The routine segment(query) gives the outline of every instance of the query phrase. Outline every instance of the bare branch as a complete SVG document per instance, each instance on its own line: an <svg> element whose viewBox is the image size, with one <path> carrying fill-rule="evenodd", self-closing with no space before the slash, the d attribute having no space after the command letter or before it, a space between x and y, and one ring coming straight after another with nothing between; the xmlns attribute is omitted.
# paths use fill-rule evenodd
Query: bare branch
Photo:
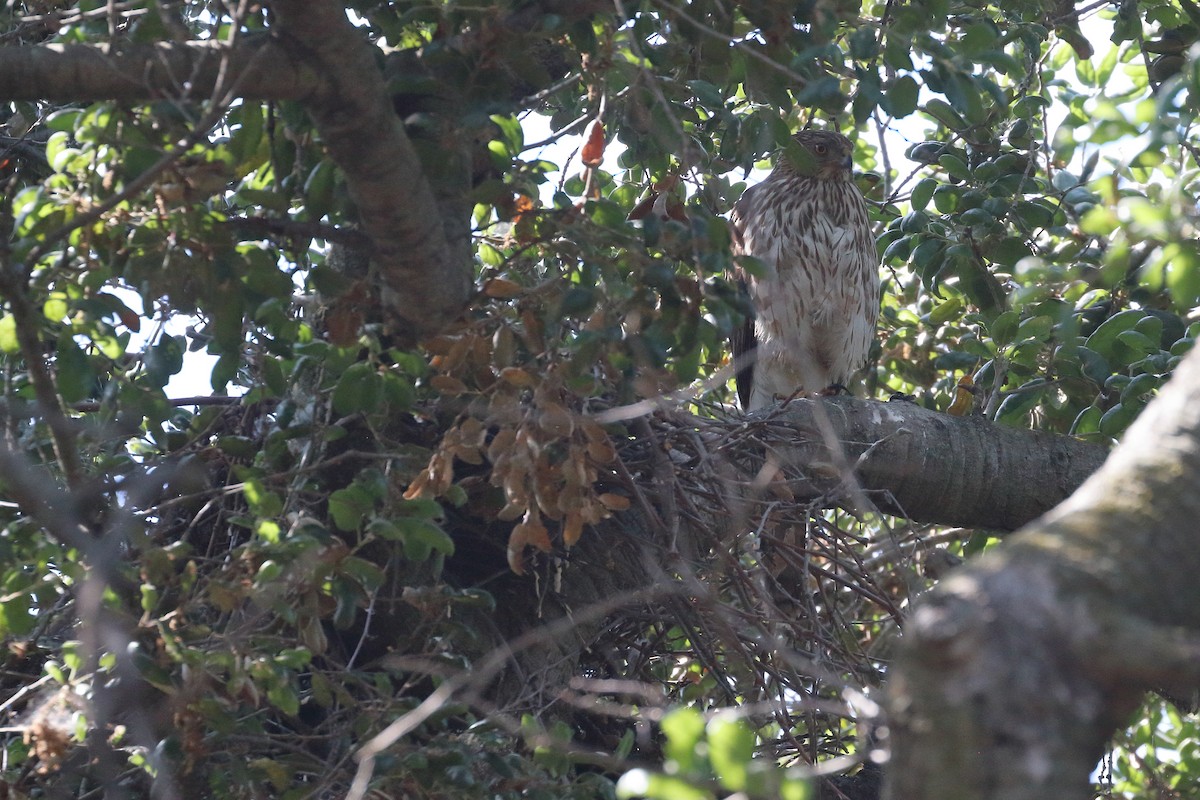
<svg viewBox="0 0 1200 800"><path fill-rule="evenodd" d="M242 97L265 100L300 100L324 92L322 78L277 41L261 35L246 38L235 47L219 42L168 42L140 45L70 45L54 44L0 48L0 98L7 100L38 100L51 103L103 101L136 102L165 97L207 99L223 76L235 76Z"/></svg>

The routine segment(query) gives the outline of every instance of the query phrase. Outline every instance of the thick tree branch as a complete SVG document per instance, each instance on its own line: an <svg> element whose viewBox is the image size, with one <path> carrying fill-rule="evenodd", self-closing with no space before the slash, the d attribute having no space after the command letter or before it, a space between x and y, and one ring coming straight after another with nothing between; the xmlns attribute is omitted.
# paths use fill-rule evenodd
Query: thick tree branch
<svg viewBox="0 0 1200 800"><path fill-rule="evenodd" d="M374 52L348 21L343 4L320 0L275 0L270 5L277 18L276 32L305 55L310 65L326 77L325 90L304 102L333 158L345 174L349 191L360 213L363 228L374 242L373 259L384 289L384 301L397 318L397 334L410 336L438 331L459 314L465 305L471 285L469 254L463 246L452 247L449 242L467 242L466 238L447 234L447 228L466 228L468 219L443 219L416 153L393 109Z"/></svg>
<svg viewBox="0 0 1200 800"><path fill-rule="evenodd" d="M842 397L822 400L796 400L763 418L767 443L773 447L779 459L806 474L816 474L810 485L792 487L798 498L807 500L826 495L840 483L847 468L852 468L859 484L881 510L917 521L1014 531L1061 502L1105 461L1108 451L1104 447L1061 435L999 426L981 417L954 417L902 402L883 403Z"/></svg>
<svg viewBox="0 0 1200 800"><path fill-rule="evenodd" d="M161 98L206 99L212 96L222 80L236 79L241 97L264 100L301 100L310 95L321 95L324 78L275 40L262 36L244 38L235 48L219 42L205 42L105 45L52 45L0 47L0 98L7 100L37 100L53 103L105 101L132 103Z"/></svg>
<svg viewBox="0 0 1200 800"><path fill-rule="evenodd" d="M1159 398L1136 421L1106 464L1067 501L984 558L947 578L914 608L891 680L891 729L895 735L891 773L892 797L967 800L1066 800L1091 797L1088 777L1108 741L1150 688L1196 689L1196 668L1182 665L1175 675L1165 667L1186 662L1200 632L1200 549L1194 540L1200 500L1194 485L1200 470L1200 352L1183 361Z"/></svg>

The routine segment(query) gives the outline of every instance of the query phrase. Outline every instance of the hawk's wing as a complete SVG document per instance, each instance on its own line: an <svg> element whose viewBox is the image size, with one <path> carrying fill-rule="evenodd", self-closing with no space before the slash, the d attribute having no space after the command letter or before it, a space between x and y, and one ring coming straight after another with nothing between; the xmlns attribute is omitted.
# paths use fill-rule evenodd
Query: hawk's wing
<svg viewBox="0 0 1200 800"><path fill-rule="evenodd" d="M754 279L736 266L733 276L736 280L739 292L750 312L739 326L735 326L730 338L733 362L736 369L735 382L740 404L743 410L748 408L752 390L757 342L755 332L755 317L748 284ZM735 204L731 213L732 250L733 255L748 255L744 239L745 222L753 202L753 194L757 186L746 190Z"/></svg>

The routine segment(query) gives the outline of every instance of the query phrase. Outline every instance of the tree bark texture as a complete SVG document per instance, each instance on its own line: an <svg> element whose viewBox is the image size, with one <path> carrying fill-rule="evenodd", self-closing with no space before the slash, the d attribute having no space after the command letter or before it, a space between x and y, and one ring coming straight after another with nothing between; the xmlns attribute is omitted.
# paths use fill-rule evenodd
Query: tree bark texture
<svg viewBox="0 0 1200 800"><path fill-rule="evenodd" d="M1091 797L1089 777L1107 742L1152 688L1190 696L1200 684L1200 587L1194 579L1200 568L1196 521L1200 516L1200 406L1200 352L1183 361L1169 384L1129 430L1106 464L1064 503L981 559L954 573L920 601L910 615L889 687L893 756L889 770L890 796L899 800L1083 800Z"/></svg>
<svg viewBox="0 0 1200 800"><path fill-rule="evenodd" d="M1013 531L1054 507L1100 467L1108 453L1107 448L1065 436L995 425L982 417L958 417L932 411L904 402L884 403L847 398L832 398L821 401L798 400L768 414L767 421L786 425L785 442L776 449L780 459L805 473L815 464L833 465L839 478L849 469L875 505L885 512L923 522ZM817 480L804 496L814 497L830 489L830 482Z"/></svg>
<svg viewBox="0 0 1200 800"><path fill-rule="evenodd" d="M277 17L276 33L325 79L325 90L304 103L330 153L347 178L347 186L361 216L362 228L374 241L372 256L396 333L403 338L440 331L463 311L472 285L468 218L441 214L418 156L393 108L375 53L347 18L343 4L324 0L274 0L270 5ZM464 196L471 187L461 186Z"/></svg>

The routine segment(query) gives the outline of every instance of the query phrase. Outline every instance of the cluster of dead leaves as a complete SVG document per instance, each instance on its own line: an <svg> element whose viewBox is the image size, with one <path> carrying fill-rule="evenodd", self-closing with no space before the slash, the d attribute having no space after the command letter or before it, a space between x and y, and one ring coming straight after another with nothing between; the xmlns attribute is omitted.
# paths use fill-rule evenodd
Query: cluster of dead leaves
<svg viewBox="0 0 1200 800"><path fill-rule="evenodd" d="M442 336L427 345L435 354L430 363L442 372L429 382L445 396L475 395L453 426L444 433L426 468L409 484L405 498L444 495L454 483L456 461L472 467L487 467L487 482L503 492L503 505L496 513L497 519L517 522L509 536L507 551L509 567L518 574L524 574L524 548L531 546L545 553L553 550L555 533L565 548L578 543L584 529L629 506L627 497L597 489L598 482L609 473L618 455L605 429L579 409L580 401L564 387L555 365L536 375L525 367L512 365L497 367L497 342L504 338L471 333L458 336Z"/></svg>

